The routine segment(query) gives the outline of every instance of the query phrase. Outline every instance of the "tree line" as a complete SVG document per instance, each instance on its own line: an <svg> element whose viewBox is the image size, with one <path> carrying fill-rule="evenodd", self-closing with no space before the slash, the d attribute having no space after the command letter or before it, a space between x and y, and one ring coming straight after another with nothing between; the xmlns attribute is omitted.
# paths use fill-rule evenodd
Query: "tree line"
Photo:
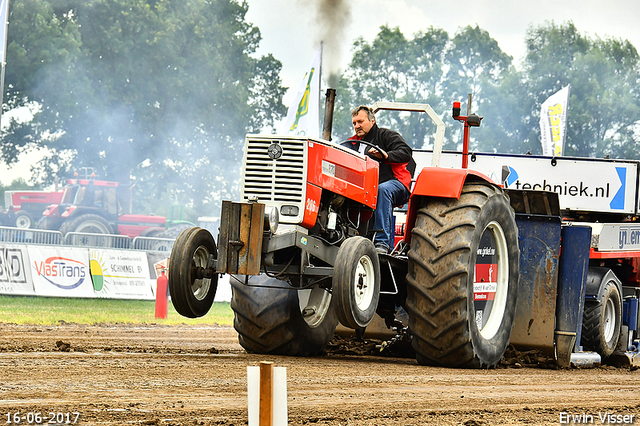
<svg viewBox="0 0 640 426"><path fill-rule="evenodd" d="M248 4L234 0L17 0L11 1L3 111L3 122L15 111L31 110L28 121L11 118L0 138L0 158L8 165L15 163L20 153L43 148L46 156L34 166L30 184L42 186L69 175L82 166L96 167L102 177L134 186L134 211L168 215L171 204L189 205L192 216L218 214L221 199L237 199L244 134L272 129L287 111L281 100L286 90L280 78L281 62L269 54L260 56L255 53L261 38L259 29L245 20ZM552 93L571 84L565 155L595 157L638 158L639 67L637 50L626 40L591 37L580 32L572 23L549 23L528 29L524 42L528 48L522 64L515 64L488 32L476 26L462 28L452 35L434 26L408 37L397 28L382 27L373 41L358 39L353 44L353 55L339 82L333 139L350 137L350 108L379 101L418 102L430 104L447 122L445 149L459 149L461 129L449 118L453 100L466 101L468 92L473 94L473 111L484 117L483 125L472 132L472 151L541 154L538 118L540 104ZM381 124L399 130L414 148L430 148L435 130L428 117L387 113L379 118Z"/></svg>

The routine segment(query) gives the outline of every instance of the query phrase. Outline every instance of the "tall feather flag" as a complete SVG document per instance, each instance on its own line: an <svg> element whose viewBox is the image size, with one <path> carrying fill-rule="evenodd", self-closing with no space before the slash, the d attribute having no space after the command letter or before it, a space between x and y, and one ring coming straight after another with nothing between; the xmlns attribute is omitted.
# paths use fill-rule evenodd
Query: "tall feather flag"
<svg viewBox="0 0 640 426"><path fill-rule="evenodd" d="M320 73L321 49L315 55L309 71L305 75L300 85L294 102L289 108L284 124L283 133L291 135L318 137L320 132L319 123L319 95Z"/></svg>
<svg viewBox="0 0 640 426"><path fill-rule="evenodd" d="M4 86L5 73L6 61L7 39L9 21L8 23L8 10L9 0L0 0L0 63L1 67L0 84L0 119L1 117L1 106L3 102Z"/></svg>
<svg viewBox="0 0 640 426"><path fill-rule="evenodd" d="M563 155L566 132L566 127L568 103L570 92L570 84L551 96L542 104L540 114L540 126L542 147L544 156L559 156Z"/></svg>

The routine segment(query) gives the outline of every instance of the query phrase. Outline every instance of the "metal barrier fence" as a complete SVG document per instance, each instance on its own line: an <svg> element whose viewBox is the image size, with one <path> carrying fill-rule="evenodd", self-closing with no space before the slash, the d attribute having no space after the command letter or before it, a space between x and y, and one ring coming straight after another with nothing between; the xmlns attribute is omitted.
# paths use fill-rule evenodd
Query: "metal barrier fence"
<svg viewBox="0 0 640 426"><path fill-rule="evenodd" d="M132 242L132 248L136 250L152 251L159 252L170 252L175 242L175 239L160 238L146 237L135 237Z"/></svg>
<svg viewBox="0 0 640 426"><path fill-rule="evenodd" d="M65 244L67 245L88 247L107 248L128 249L131 245L131 241L130 237L121 235L101 234L90 233L68 232L65 237Z"/></svg>
<svg viewBox="0 0 640 426"><path fill-rule="evenodd" d="M125 235L98 234L86 233L70 232L63 236L61 232L57 231L34 229L27 229L8 227L0 227L0 242L47 245L61 245L120 249L131 249L152 252L162 252L167 254L171 251L175 241L175 239L144 237L137 237L133 239Z"/></svg>
<svg viewBox="0 0 640 426"><path fill-rule="evenodd" d="M6 227L0 227L0 242L5 242L29 244L54 245L62 245L64 241L63 235L59 231L41 230Z"/></svg>

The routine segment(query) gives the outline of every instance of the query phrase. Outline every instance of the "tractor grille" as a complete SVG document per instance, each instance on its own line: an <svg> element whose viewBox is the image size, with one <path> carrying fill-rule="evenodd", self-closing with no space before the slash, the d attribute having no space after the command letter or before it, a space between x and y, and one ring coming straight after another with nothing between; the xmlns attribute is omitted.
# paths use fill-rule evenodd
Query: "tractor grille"
<svg viewBox="0 0 640 426"><path fill-rule="evenodd" d="M303 201L306 178L306 139L288 139L258 138L248 137L246 143L245 157L243 175L243 200L255 198L260 202L289 203L299 203ZM280 158L272 159L269 155L269 147L275 144L279 145L282 151ZM277 147L272 147L272 150L278 151Z"/></svg>

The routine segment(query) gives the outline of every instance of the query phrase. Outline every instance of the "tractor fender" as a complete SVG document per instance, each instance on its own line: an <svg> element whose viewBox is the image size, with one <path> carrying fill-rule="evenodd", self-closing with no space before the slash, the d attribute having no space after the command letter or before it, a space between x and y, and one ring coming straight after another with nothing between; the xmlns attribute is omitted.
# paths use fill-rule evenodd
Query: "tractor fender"
<svg viewBox="0 0 640 426"><path fill-rule="evenodd" d="M411 231L413 228L417 211L422 207L424 198L459 198L464 184L468 181L482 181L487 182L498 187L490 178L483 174L474 170L466 169L458 169L439 167L424 167L419 174L416 180L412 190L408 206L406 223L405 242L410 243Z"/></svg>
<svg viewBox="0 0 640 426"><path fill-rule="evenodd" d="M418 196L423 196L449 198L454 198L458 199L462 191L462 189L466 181L471 179L485 181L494 184L492 180L482 173L468 169L458 169L438 167L424 167L416 179L411 196L411 198Z"/></svg>
<svg viewBox="0 0 640 426"><path fill-rule="evenodd" d="M586 282L586 287L585 296L591 299L595 298L601 302L604 288L603 284L612 281L614 282L620 295L623 295L621 282L611 269L604 267L589 267Z"/></svg>

